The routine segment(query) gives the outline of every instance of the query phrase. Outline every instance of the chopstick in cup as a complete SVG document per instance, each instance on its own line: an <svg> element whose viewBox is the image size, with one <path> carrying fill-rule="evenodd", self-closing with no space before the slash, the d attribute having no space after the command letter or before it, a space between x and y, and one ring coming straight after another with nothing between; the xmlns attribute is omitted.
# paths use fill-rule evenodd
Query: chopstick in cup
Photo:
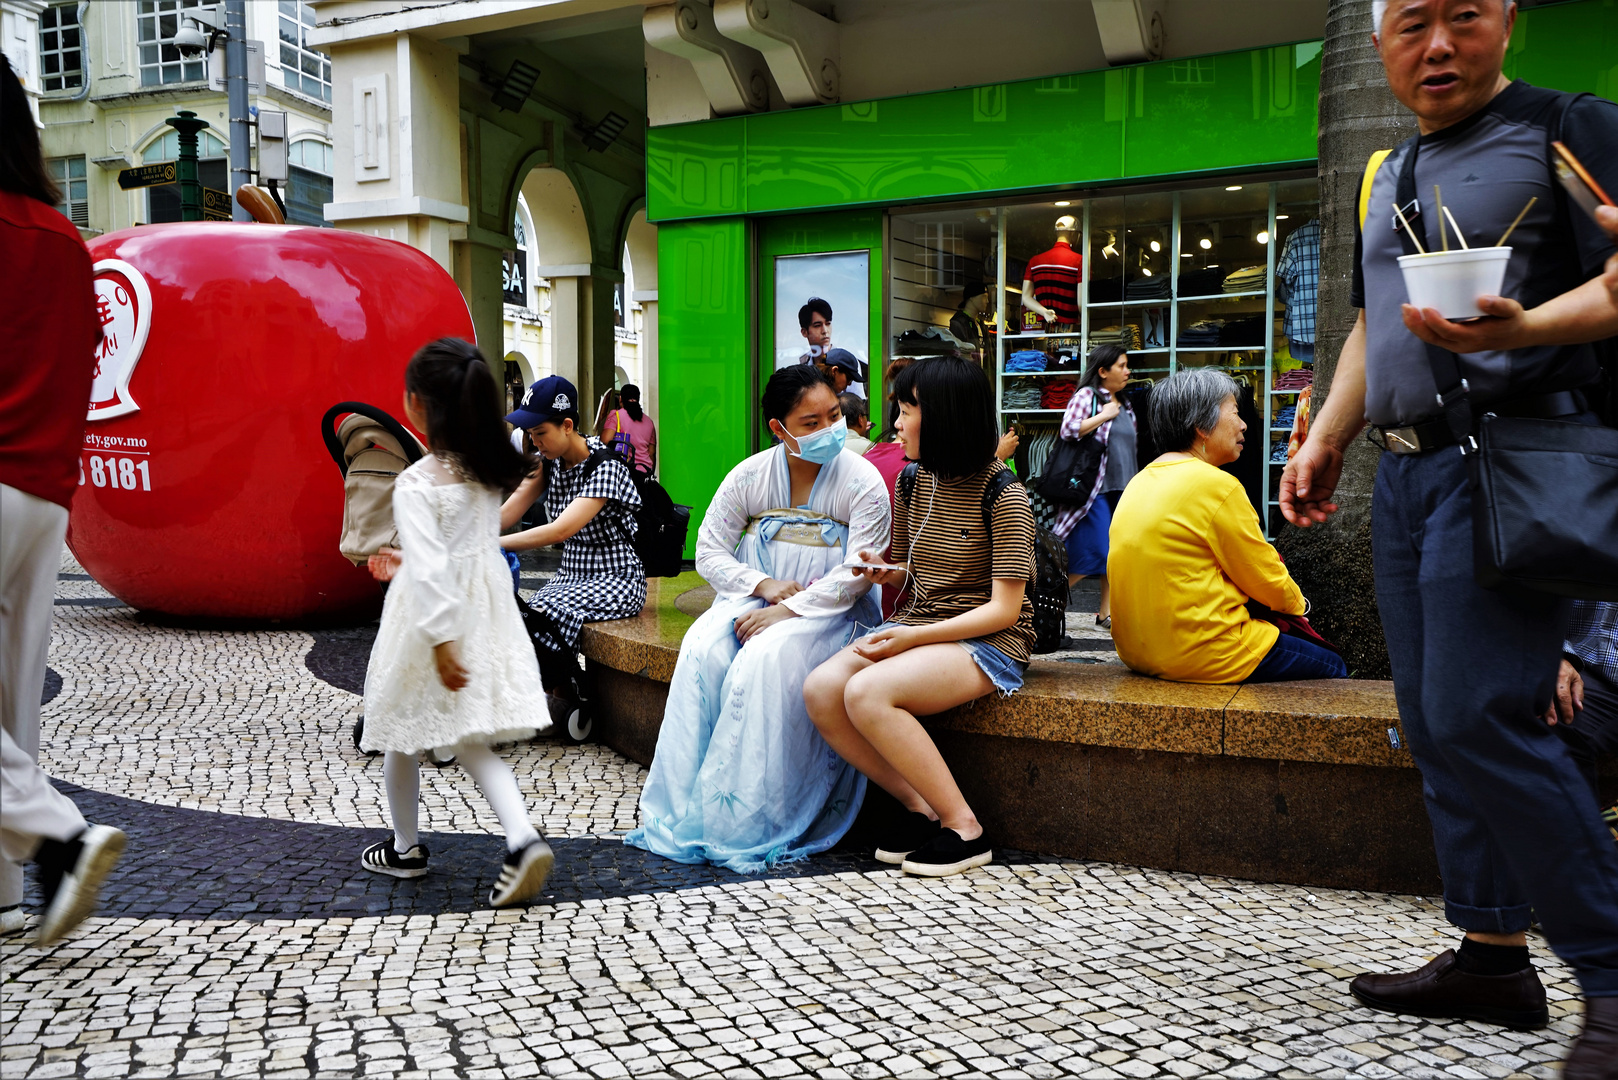
<svg viewBox="0 0 1618 1080"><path fill-rule="evenodd" d="M1412 229L1396 201L1393 205L1396 216L1407 232L1420 253L1427 254L1426 250Z"/></svg>
<svg viewBox="0 0 1618 1080"><path fill-rule="evenodd" d="M1448 219L1450 224L1456 233L1463 250L1469 250L1469 246L1465 240L1463 233L1455 220L1448 207L1443 207L1442 212Z"/></svg>
<svg viewBox="0 0 1618 1080"><path fill-rule="evenodd" d="M1537 201L1537 196L1533 196L1529 201L1501 237L1495 246L1504 246L1506 241L1510 235L1532 207Z"/></svg>
<svg viewBox="0 0 1618 1080"><path fill-rule="evenodd" d="M1447 234L1444 222L1445 208L1442 202L1439 184L1434 184L1435 200L1439 213L1439 220L1442 248L1446 253L1449 249Z"/></svg>

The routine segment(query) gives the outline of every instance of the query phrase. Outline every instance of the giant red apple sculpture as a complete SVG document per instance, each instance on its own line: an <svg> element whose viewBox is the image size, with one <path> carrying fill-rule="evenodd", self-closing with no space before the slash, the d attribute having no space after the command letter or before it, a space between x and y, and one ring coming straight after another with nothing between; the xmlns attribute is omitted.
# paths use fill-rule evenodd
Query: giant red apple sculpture
<svg viewBox="0 0 1618 1080"><path fill-rule="evenodd" d="M74 555L100 584L134 608L175 615L268 619L362 615L378 605L378 585L338 553L343 497L342 480L319 436L323 411L341 400L360 400L399 413L405 364L420 344L445 335L472 338L470 312L452 279L427 255L407 245L352 232L294 226L190 223L146 226L112 233L90 241L103 333L68 537Z"/></svg>

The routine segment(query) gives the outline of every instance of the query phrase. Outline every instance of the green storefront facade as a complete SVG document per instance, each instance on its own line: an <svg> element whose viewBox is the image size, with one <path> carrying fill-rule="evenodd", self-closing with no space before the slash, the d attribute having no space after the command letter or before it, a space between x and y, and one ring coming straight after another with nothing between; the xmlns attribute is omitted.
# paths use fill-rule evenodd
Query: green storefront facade
<svg viewBox="0 0 1618 1080"><path fill-rule="evenodd" d="M650 129L647 152L647 217L658 226L661 477L673 496L701 513L730 467L765 444L757 409L758 387L777 361L775 260L813 253L868 252L868 353L874 400L880 368L906 326L942 321L953 298L978 288L990 296L981 356L996 383L1006 418L1052 423L1058 410L1037 408L1025 386L1006 373L1007 357L1025 345L1048 349L1054 361L1122 332L1135 369L1162 374L1187 364L1210 363L1249 373L1266 428L1296 400L1270 391L1289 361L1274 273L1287 236L1308 217L1316 163L1321 41L858 103L774 112ZM1505 71L1539 85L1618 98L1618 0L1575 0L1522 13ZM1086 265L1077 316L1069 323L1042 325L1019 312L1019 236L1051 232L1058 213L1073 215L1072 238ZM1224 271L1245 262L1259 288L1182 298L1190 273L1223 253ZM1215 345L1196 333L1242 318L1275 327L1258 337ZM1275 483L1273 474L1252 489L1256 504Z"/></svg>

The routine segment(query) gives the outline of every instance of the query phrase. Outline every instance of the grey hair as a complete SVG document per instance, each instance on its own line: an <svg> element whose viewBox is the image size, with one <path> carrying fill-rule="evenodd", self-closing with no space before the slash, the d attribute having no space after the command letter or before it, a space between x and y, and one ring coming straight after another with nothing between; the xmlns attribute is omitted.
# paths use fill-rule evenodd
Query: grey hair
<svg viewBox="0 0 1618 1080"><path fill-rule="evenodd" d="M1186 452L1193 445L1199 434L1211 431L1217 426L1223 401L1237 392L1237 385L1232 377L1223 371L1212 368L1191 368L1178 371L1155 387L1150 398L1150 413L1153 437L1162 452Z"/></svg>
<svg viewBox="0 0 1618 1080"><path fill-rule="evenodd" d="M1380 33L1382 25L1390 0L1372 0L1373 32ZM1501 0L1503 12L1516 4L1518 0Z"/></svg>

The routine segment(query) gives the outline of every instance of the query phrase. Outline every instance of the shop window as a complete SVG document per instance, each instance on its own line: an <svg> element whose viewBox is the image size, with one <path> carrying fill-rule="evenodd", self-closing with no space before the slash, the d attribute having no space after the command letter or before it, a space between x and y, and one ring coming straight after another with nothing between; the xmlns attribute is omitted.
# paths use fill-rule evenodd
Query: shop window
<svg viewBox="0 0 1618 1080"><path fill-rule="evenodd" d="M203 186L222 191L229 191L228 170L225 143L211 132L204 130L198 134L199 178ZM182 221L178 184L168 184L147 189L148 197L148 223ZM178 155L178 133L172 130L147 146L142 155L143 164L175 160Z"/></svg>
<svg viewBox="0 0 1618 1080"><path fill-rule="evenodd" d="M1240 480L1273 535L1280 527L1276 496L1293 428L1312 377L1315 302L1319 259L1318 182L1312 177L1276 182L1228 181L1179 190L1106 191L1006 206L934 208L890 214L888 356L954 355L982 363L995 382L1002 427L1017 426L1023 435L1016 465L1023 476L1039 475L1092 348L1110 343L1128 351L1133 395L1148 396L1155 383L1183 367L1218 367L1238 380L1240 409L1251 430L1242 458L1228 469Z"/></svg>
<svg viewBox="0 0 1618 1080"><path fill-rule="evenodd" d="M141 85L146 86L203 81L207 77L206 60L202 58L189 59L182 57L172 43L185 13L202 6L201 0L140 0L137 9L137 31Z"/></svg>
<svg viewBox="0 0 1618 1080"><path fill-rule="evenodd" d="M286 212L286 219L289 223L325 227L324 207L333 198L333 150L330 145L315 139L305 139L292 143L288 153L288 178L283 196Z"/></svg>
<svg viewBox="0 0 1618 1080"><path fill-rule="evenodd" d="M50 175L59 188L61 197L56 206L76 227L89 228L86 158L82 156L50 158L46 164Z"/></svg>
<svg viewBox="0 0 1618 1080"><path fill-rule="evenodd" d="M1215 60L1211 56L1170 62L1170 72L1169 85L1188 86L1212 86L1215 82Z"/></svg>
<svg viewBox="0 0 1618 1080"><path fill-rule="evenodd" d="M279 56L284 83L287 88L329 103L332 99L330 58L308 47L307 35L316 26L312 6L305 0L279 0Z"/></svg>
<svg viewBox="0 0 1618 1080"><path fill-rule="evenodd" d="M39 14L40 39L39 50L43 90L47 92L78 88L83 84L81 36L77 2L46 7Z"/></svg>

